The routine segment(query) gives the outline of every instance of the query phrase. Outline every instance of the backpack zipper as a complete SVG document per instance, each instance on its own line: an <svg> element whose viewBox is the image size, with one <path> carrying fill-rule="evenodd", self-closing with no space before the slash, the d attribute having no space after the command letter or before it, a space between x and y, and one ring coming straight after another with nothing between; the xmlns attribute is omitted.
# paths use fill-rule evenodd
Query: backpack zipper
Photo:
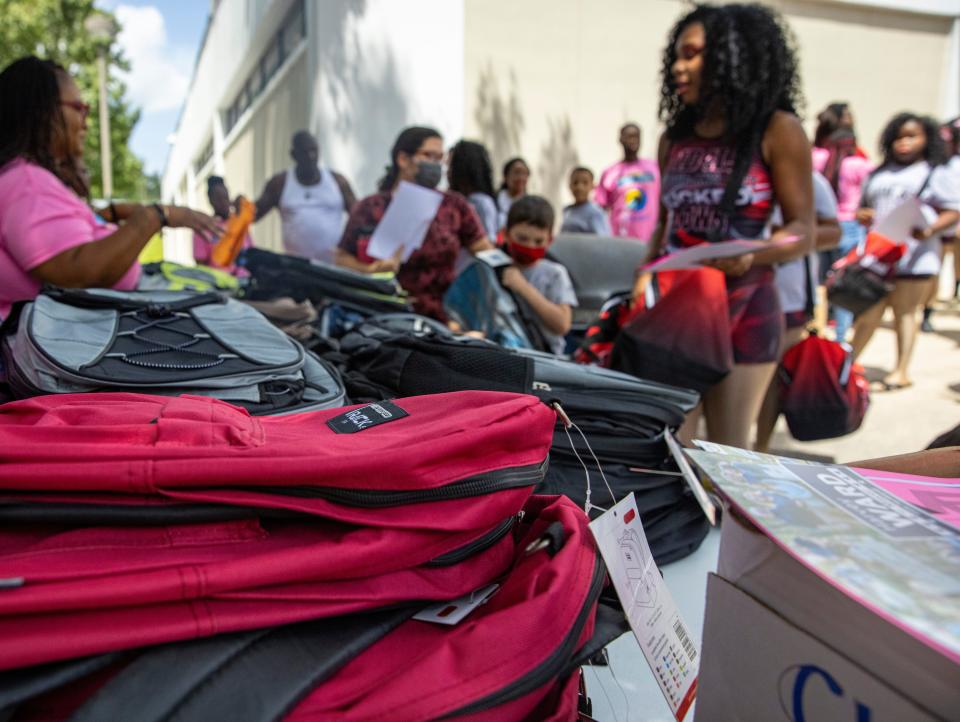
<svg viewBox="0 0 960 722"><path fill-rule="evenodd" d="M473 714L499 706L528 694L554 680L563 672L573 657L577 643L587 623L602 590L606 575L606 570L599 553L595 552L595 563L585 602L572 627L555 651L537 667L499 691L461 708L444 715L443 719Z"/></svg>
<svg viewBox="0 0 960 722"><path fill-rule="evenodd" d="M546 472L548 461L546 457L541 463L497 470L470 477L434 489L400 490L365 490L304 486L270 487L253 487L260 492L298 497L319 498L349 506L368 508L380 508L408 504L468 498L510 489L534 486L542 480Z"/></svg>
<svg viewBox="0 0 960 722"><path fill-rule="evenodd" d="M430 567L446 567L458 564L492 547L510 532L518 520L518 516L513 516L498 524L495 528L478 538L459 548L439 556L428 562L423 566Z"/></svg>

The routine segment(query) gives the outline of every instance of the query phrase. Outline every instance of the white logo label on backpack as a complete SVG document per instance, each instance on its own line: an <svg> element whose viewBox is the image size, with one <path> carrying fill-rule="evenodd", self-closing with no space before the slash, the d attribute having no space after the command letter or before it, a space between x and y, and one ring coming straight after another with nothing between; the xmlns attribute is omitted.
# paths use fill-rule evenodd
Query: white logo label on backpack
<svg viewBox="0 0 960 722"><path fill-rule="evenodd" d="M339 434L356 433L383 424L401 419L409 415L407 412L394 403L387 401L369 404L328 419L327 424L334 432Z"/></svg>

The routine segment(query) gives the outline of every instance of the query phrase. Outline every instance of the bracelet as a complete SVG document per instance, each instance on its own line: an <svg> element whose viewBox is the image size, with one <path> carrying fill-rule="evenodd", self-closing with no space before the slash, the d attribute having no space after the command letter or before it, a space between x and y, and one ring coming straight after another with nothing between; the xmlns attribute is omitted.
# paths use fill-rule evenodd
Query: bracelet
<svg viewBox="0 0 960 722"><path fill-rule="evenodd" d="M153 203L152 206L157 212L159 216L161 224L161 228L168 226L168 220L165 212L161 204L157 203Z"/></svg>

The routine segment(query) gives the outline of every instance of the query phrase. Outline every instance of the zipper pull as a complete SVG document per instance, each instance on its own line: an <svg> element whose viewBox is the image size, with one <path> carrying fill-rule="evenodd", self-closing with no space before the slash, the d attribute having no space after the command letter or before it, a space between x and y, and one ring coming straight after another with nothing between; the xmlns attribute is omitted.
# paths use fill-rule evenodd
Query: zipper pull
<svg viewBox="0 0 960 722"><path fill-rule="evenodd" d="M552 557L561 549L566 540L566 533L564 528L562 522L554 522L546 529L541 537L533 541L526 547L525 552L528 556L542 550L547 550L548 554Z"/></svg>
<svg viewBox="0 0 960 722"><path fill-rule="evenodd" d="M550 405L555 411L565 428L569 429L573 426L572 422L558 401L553 401Z"/></svg>

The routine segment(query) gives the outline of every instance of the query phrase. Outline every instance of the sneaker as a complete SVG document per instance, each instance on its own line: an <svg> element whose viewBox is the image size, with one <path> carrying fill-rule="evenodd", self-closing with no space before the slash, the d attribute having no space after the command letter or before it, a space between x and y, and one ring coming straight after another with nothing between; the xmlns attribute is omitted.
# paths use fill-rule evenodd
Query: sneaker
<svg viewBox="0 0 960 722"><path fill-rule="evenodd" d="M921 331L925 333L932 333L935 331L930 321L932 314L932 309L925 308L923 312L923 317L922 322L920 326Z"/></svg>

